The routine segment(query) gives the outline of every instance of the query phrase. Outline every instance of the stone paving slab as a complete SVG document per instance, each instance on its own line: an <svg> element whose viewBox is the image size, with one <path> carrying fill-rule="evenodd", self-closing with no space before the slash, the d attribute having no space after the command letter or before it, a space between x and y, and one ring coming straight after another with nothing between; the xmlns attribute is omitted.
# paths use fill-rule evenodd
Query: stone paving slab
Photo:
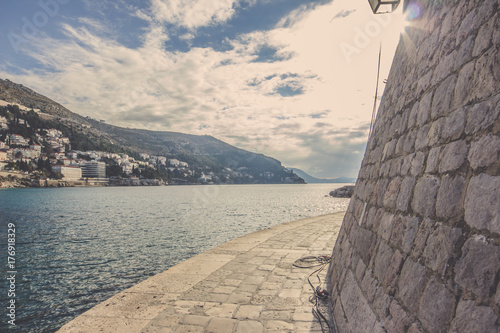
<svg viewBox="0 0 500 333"><path fill-rule="evenodd" d="M101 332L136 332L145 333L176 332L256 333L265 332L321 332L321 327L312 314L312 305L309 300L313 293L306 279L315 269L303 269L292 266L294 261L305 256L330 255L335 243L345 212L342 212L290 222L244 236L233 240L183 262L124 291L99 304L65 325L58 332L71 332L88 333ZM323 282L326 274L326 269L320 275Z"/></svg>

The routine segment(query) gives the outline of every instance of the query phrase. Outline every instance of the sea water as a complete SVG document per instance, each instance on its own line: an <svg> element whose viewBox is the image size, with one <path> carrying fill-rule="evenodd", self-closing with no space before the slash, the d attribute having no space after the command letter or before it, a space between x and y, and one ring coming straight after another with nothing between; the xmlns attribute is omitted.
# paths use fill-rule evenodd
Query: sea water
<svg viewBox="0 0 500 333"><path fill-rule="evenodd" d="M4 278L0 284L0 332L7 330L14 310L14 321L19 332L53 332L75 317L117 293L184 260L237 237L289 221L346 210L349 199L327 197L328 192L344 184L309 184L304 185L237 185L134 187L107 187L16 189L0 191L0 261Z"/></svg>

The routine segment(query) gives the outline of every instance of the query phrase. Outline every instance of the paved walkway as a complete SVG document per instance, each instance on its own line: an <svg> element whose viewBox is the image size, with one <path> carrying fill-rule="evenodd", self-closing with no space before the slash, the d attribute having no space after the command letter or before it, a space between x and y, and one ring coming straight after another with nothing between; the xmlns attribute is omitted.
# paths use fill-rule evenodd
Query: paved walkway
<svg viewBox="0 0 500 333"><path fill-rule="evenodd" d="M231 332L322 332L318 322L311 313L312 305L309 300L313 293L306 279L315 268L304 269L293 267L294 261L305 256L331 254L345 212L290 222L238 238L192 258L146 280L116 295L91 309L62 327L58 332L152 332L214 332L218 333ZM320 275L324 282L325 270Z"/></svg>

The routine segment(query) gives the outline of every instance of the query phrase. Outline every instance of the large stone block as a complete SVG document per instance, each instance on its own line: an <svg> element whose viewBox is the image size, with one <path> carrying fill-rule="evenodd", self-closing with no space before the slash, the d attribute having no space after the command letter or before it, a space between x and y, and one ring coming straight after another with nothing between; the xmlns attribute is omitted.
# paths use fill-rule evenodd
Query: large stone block
<svg viewBox="0 0 500 333"><path fill-rule="evenodd" d="M468 148L467 144L465 140L458 140L450 143L444 146L439 167L439 172L441 173L458 170L464 163L467 157L468 152Z"/></svg>
<svg viewBox="0 0 500 333"><path fill-rule="evenodd" d="M402 215L398 215L394 217L393 222L392 233L390 239L390 243L393 248L401 248L402 244L402 240L404 235L405 225L407 217Z"/></svg>
<svg viewBox="0 0 500 333"><path fill-rule="evenodd" d="M376 244L376 235L372 232L364 228L360 227L361 228L356 228L353 234L353 242L356 252L360 255L362 259L365 263L369 263L373 254L374 249Z"/></svg>
<svg viewBox="0 0 500 333"><path fill-rule="evenodd" d="M465 221L472 227L478 229L486 229L492 232L500 233L500 177L494 177L487 174L481 174L474 177L470 180L465 199Z"/></svg>
<svg viewBox="0 0 500 333"><path fill-rule="evenodd" d="M433 92L431 91L423 96L418 104L416 123L419 127L427 123L429 119L431 111L431 108L433 96Z"/></svg>
<svg viewBox="0 0 500 333"><path fill-rule="evenodd" d="M457 45L461 43L471 32L479 28L482 22L482 18L478 18L478 10L472 10L464 9L468 13L465 17L460 23L457 34Z"/></svg>
<svg viewBox="0 0 500 333"><path fill-rule="evenodd" d="M376 292L378 288L378 283L377 279L374 278L371 270L366 270L362 281L360 285L362 290L365 292L367 301L371 303L373 302L375 295Z"/></svg>
<svg viewBox="0 0 500 333"><path fill-rule="evenodd" d="M423 255L427 267L444 276L447 266L448 268L448 262L452 256L456 244L462 234L461 229L455 228L440 224L437 224L437 229L430 234L427 240L427 244L424 250Z"/></svg>
<svg viewBox="0 0 500 333"><path fill-rule="evenodd" d="M447 115L450 109L453 93L457 79L456 75L451 75L438 86L434 95L432 104L431 115L432 119Z"/></svg>
<svg viewBox="0 0 500 333"><path fill-rule="evenodd" d="M458 140L463 133L465 127L466 111L467 110L465 107L457 110L449 114L446 118L445 123L442 129L441 135L444 140Z"/></svg>
<svg viewBox="0 0 500 333"><path fill-rule="evenodd" d="M471 99L470 95L473 88L472 85L474 77L474 68L476 62L472 61L467 64L460 70L456 84L452 105L453 108L458 108L464 106Z"/></svg>
<svg viewBox="0 0 500 333"><path fill-rule="evenodd" d="M410 326L412 322L409 316L397 301L393 300L390 305L389 310L390 315L386 321L385 329L387 333L397 333L406 332Z"/></svg>
<svg viewBox="0 0 500 333"><path fill-rule="evenodd" d="M404 176L408 174L411 168L413 159L415 155L415 153L411 153L411 154L406 155L403 160L403 162L401 166L401 175Z"/></svg>
<svg viewBox="0 0 500 333"><path fill-rule="evenodd" d="M382 287L379 287L376 292L373 303L373 308L376 314L379 318L384 318L389 315L389 308L392 298Z"/></svg>
<svg viewBox="0 0 500 333"><path fill-rule="evenodd" d="M414 190L413 200L411 205L413 210L418 213L425 217L432 215L434 212L436 198L440 183L439 179L433 176L423 176L418 180Z"/></svg>
<svg viewBox="0 0 500 333"><path fill-rule="evenodd" d="M392 119L390 129L389 127L389 132L396 136L400 136L399 135L402 131L401 132L402 123L403 119L401 114L398 114Z"/></svg>
<svg viewBox="0 0 500 333"><path fill-rule="evenodd" d="M392 156L394 153L397 141L397 139L394 139L385 144L382 154L382 160L386 160L388 158L392 157Z"/></svg>
<svg viewBox="0 0 500 333"><path fill-rule="evenodd" d="M481 167L488 167L499 160L500 144L500 137L490 134L481 137L480 139L471 143L471 147L469 152L468 159L470 164L473 169L477 169Z"/></svg>
<svg viewBox="0 0 500 333"><path fill-rule="evenodd" d="M472 51L474 44L475 36L469 36L460 46L458 50L457 56L455 60L455 64L454 68L457 69L461 69L463 65L470 61L472 58Z"/></svg>
<svg viewBox="0 0 500 333"><path fill-rule="evenodd" d="M474 301L461 300L458 304L455 318L452 323L449 333L458 333L481 332L500 332L499 327L496 323L497 319L498 319L494 312L490 307L482 306L477 306Z"/></svg>
<svg viewBox="0 0 500 333"><path fill-rule="evenodd" d="M428 173L432 173L436 172L439 164L439 158L441 151L441 147L435 147L430 150L428 155L427 158L427 164L425 172Z"/></svg>
<svg viewBox="0 0 500 333"><path fill-rule="evenodd" d="M408 133L405 139L404 147L404 151L407 153L409 153L413 152L415 146L415 142L417 133L417 130L415 129L411 129Z"/></svg>
<svg viewBox="0 0 500 333"><path fill-rule="evenodd" d="M428 132L425 143L426 146L433 147L442 141L443 134L442 134L445 122L446 121L445 117L441 117L433 122L432 123Z"/></svg>
<svg viewBox="0 0 500 333"><path fill-rule="evenodd" d="M431 278L428 283L422 295L419 307L418 316L423 326L431 333L443 333L447 331L451 321L456 301L456 296L449 290L446 287L443 283L434 278Z"/></svg>
<svg viewBox="0 0 500 333"><path fill-rule="evenodd" d="M500 250L497 246L490 244L481 236L476 236L466 241L462 249L462 256L457 263L455 267L455 281L462 287L471 291L479 297L484 299L490 297L495 292L496 284L496 277L500 268Z"/></svg>
<svg viewBox="0 0 500 333"><path fill-rule="evenodd" d="M408 130L412 130L415 126L417 120L417 116L419 108L419 102L417 101L413 106L410 111L408 116L407 127Z"/></svg>
<svg viewBox="0 0 500 333"><path fill-rule="evenodd" d="M432 79L432 84L436 84L442 80L447 77L453 72L457 56L457 51L455 50L450 53L442 57L439 63L434 72L434 75Z"/></svg>
<svg viewBox="0 0 500 333"><path fill-rule="evenodd" d="M500 58L500 54L496 46L492 46L476 61L475 68L473 86L474 88L470 97L476 100L481 100L489 97L499 92L500 82L500 70L498 65L498 61Z"/></svg>
<svg viewBox="0 0 500 333"><path fill-rule="evenodd" d="M413 158L411 167L410 172L412 176L417 176L424 170L425 166L425 161L426 155L422 152L417 152Z"/></svg>
<svg viewBox="0 0 500 333"><path fill-rule="evenodd" d="M424 219L419 225L418 231L414 241L413 248L411 254L412 258L419 258L423 252L429 235L433 226L434 226L434 222L432 220L428 219Z"/></svg>
<svg viewBox="0 0 500 333"><path fill-rule="evenodd" d="M391 262L392 257L394 254L394 250L384 241L380 241L378 249L377 254L374 261L374 275L379 281L383 281L388 268Z"/></svg>
<svg viewBox="0 0 500 333"><path fill-rule="evenodd" d="M384 278L383 280L383 284L385 288L391 288L395 287L398 275L400 271L401 265L403 260L403 256L399 250L396 250L393 255L391 259Z"/></svg>
<svg viewBox="0 0 500 333"><path fill-rule="evenodd" d="M462 215L463 213L462 199L464 195L465 183L465 178L458 175L454 177L449 175L445 175L442 179L440 188L438 194L436 204L436 215L444 220L448 220L454 217Z"/></svg>
<svg viewBox="0 0 500 333"><path fill-rule="evenodd" d="M386 212L382 217L380 224L377 230L378 237L379 236L388 243L392 233L394 215L390 213Z"/></svg>
<svg viewBox="0 0 500 333"><path fill-rule="evenodd" d="M496 20L498 20L498 16L496 15L487 22L481 26L475 39L475 42L473 50L473 56L478 56L490 47L492 43L493 31L495 24Z"/></svg>
<svg viewBox="0 0 500 333"><path fill-rule="evenodd" d="M466 134L471 134L476 133L483 130L487 130L491 128L500 115L500 94L499 94L487 100L477 104L470 108L467 117L467 124L465 130Z"/></svg>
<svg viewBox="0 0 500 333"><path fill-rule="evenodd" d="M396 209L405 212L408 210L409 205L414 188L416 183L416 179L412 177L405 177L401 183L401 185L397 199L396 204Z"/></svg>
<svg viewBox="0 0 500 333"><path fill-rule="evenodd" d="M402 249L406 254L410 253L419 229L419 219L415 217L405 217L404 220L405 226L404 235L402 241Z"/></svg>
<svg viewBox="0 0 500 333"><path fill-rule="evenodd" d="M342 306L345 318L336 316L337 321L344 321L347 330L345 332L371 333L371 330L375 324L376 320L376 316L371 309L361 290L357 284L354 276L350 270L347 274L344 286L341 292L341 298Z"/></svg>
<svg viewBox="0 0 500 333"><path fill-rule="evenodd" d="M412 313L417 313L418 307L418 301L420 296L427 281L426 274L426 268L420 264L408 258L405 262L402 269L398 284L398 291L397 296Z"/></svg>
<svg viewBox="0 0 500 333"><path fill-rule="evenodd" d="M384 196L384 200L383 202L385 207L392 209L396 208L396 202L400 188L401 184L401 179L399 178L394 178L390 183Z"/></svg>

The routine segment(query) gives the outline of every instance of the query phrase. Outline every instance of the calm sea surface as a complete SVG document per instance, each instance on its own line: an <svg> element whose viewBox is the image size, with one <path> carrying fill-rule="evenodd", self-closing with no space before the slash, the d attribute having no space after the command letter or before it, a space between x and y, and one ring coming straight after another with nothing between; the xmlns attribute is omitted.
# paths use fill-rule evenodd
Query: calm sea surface
<svg viewBox="0 0 500 333"><path fill-rule="evenodd" d="M343 184L304 185L253 185L197 186L76 188L0 190L0 259L2 270L2 281L0 285L0 331L5 332L8 326L7 307L11 299L15 299L17 332L52 332L88 309L121 291L184 260L237 237L292 220L336 212L347 208L348 199L325 197L329 192ZM15 223L15 297L9 297L8 265L7 238L9 223Z"/></svg>

